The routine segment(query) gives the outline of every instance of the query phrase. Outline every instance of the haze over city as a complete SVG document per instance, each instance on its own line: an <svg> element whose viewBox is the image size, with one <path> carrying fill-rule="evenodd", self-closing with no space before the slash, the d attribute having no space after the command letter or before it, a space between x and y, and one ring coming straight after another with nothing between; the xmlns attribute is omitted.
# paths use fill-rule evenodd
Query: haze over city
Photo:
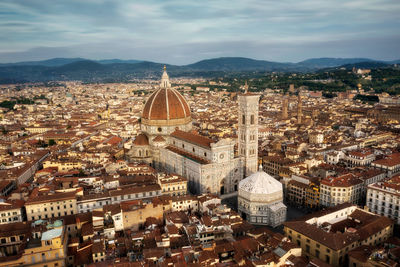
<svg viewBox="0 0 400 267"><path fill-rule="evenodd" d="M28 1L5 0L0 2L0 34L2 38L0 45L0 63L48 59L56 57L80 57L92 59L109 59L113 58L145 60L173 64L187 64L209 58L232 56L239 56L281 62L294 62L317 57L361 57L379 60L394 60L400 58L400 50L398 46L400 39L400 2L396 0L380 0L354 1L338 0L321 1L317 0L295 1L290 0L278 1L227 1L186 1L182 0L164 1L95 1Z"/></svg>

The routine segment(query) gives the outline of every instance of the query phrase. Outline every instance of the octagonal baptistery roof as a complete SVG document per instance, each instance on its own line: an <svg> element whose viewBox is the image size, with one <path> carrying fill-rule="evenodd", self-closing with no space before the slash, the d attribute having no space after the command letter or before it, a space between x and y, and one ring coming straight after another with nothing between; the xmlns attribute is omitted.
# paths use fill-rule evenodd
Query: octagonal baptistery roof
<svg viewBox="0 0 400 267"><path fill-rule="evenodd" d="M142 114L142 123L153 125L166 125L183 124L187 123L191 121L191 114L189 106L185 98L176 90L172 88L170 84L168 75L164 66L164 72L161 81L160 88L154 92L148 99L144 107Z"/></svg>
<svg viewBox="0 0 400 267"><path fill-rule="evenodd" d="M246 178L239 182L239 196L242 190L244 197L251 200L256 200L263 201L267 202L272 201L276 198L271 196L276 194L276 197L281 198L283 191L283 187L281 183L277 180L268 174L262 171L259 171ZM272 198L265 198L268 194Z"/></svg>

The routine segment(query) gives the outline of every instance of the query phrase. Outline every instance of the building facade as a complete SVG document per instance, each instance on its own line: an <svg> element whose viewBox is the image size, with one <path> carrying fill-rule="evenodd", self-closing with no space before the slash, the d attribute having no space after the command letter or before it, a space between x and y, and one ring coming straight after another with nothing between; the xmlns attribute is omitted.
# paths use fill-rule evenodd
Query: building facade
<svg viewBox="0 0 400 267"><path fill-rule="evenodd" d="M181 176L173 174L169 175L162 174L158 176L158 180L161 187L162 194L164 195L177 196L182 195L186 195L187 193L187 179Z"/></svg>
<svg viewBox="0 0 400 267"><path fill-rule="evenodd" d="M67 248L68 238L65 227L61 221L56 221L52 224L48 223L45 221L39 221L34 223L31 227L28 227L29 232L17 237L20 245L12 255L3 258L0 262L0 266L4 267L25 266L43 267L44 266L56 266L61 267L66 266L66 261L65 263Z"/></svg>
<svg viewBox="0 0 400 267"><path fill-rule="evenodd" d="M78 211L77 206L76 194L75 190L71 192L49 193L38 193L37 187L31 194L30 198L26 202L25 204L27 219L29 221L52 218L57 217L68 215L77 214Z"/></svg>
<svg viewBox="0 0 400 267"><path fill-rule="evenodd" d="M0 224L5 224L13 222L21 222L23 221L25 217L25 213L23 208L24 204L24 200L10 200L12 201L7 201L0 203Z"/></svg>
<svg viewBox="0 0 400 267"><path fill-rule="evenodd" d="M329 209L325 211L318 212L308 216L306 220L296 220L284 223L284 233L290 240L302 248L303 256L313 259L316 258L334 266L347 266L347 261L346 256L349 251L363 245L374 245L381 244L386 240L393 235L393 221L383 216L378 216L370 212L360 209L355 205L346 203Z"/></svg>
<svg viewBox="0 0 400 267"><path fill-rule="evenodd" d="M263 171L259 171L251 175L239 183L238 204L238 211L241 216L252 224L267 225L274 227L278 226L286 220L286 207L283 203L283 188L281 183Z"/></svg>
<svg viewBox="0 0 400 267"><path fill-rule="evenodd" d="M336 177L328 177L322 180L320 184L320 204L327 207L334 206L341 204L346 202L356 204L360 204L362 200L363 192L364 182L352 173L347 174Z"/></svg>
<svg viewBox="0 0 400 267"><path fill-rule="evenodd" d="M390 179L380 182L374 184L368 185L367 196L367 205L370 211L387 217L393 219L395 223L400 224L400 176L395 176Z"/></svg>
<svg viewBox="0 0 400 267"><path fill-rule="evenodd" d="M141 125L142 133L136 137L127 155L129 161L140 161L148 163L157 169L182 176L188 179L188 190L194 194L211 193L220 195L238 191L238 182L257 170L258 156L258 107L259 95L246 93L239 96L239 118L238 155L236 156L234 151L235 141L230 139L223 139L216 141L192 131L192 122L190 109L184 97L176 90L172 88L165 68L159 88L148 99L143 109Z"/></svg>
<svg viewBox="0 0 400 267"><path fill-rule="evenodd" d="M238 149L239 155L243 156L244 162L244 173L246 177L257 171L258 163L258 125L259 95L248 93L238 96L239 106L239 110L238 137Z"/></svg>

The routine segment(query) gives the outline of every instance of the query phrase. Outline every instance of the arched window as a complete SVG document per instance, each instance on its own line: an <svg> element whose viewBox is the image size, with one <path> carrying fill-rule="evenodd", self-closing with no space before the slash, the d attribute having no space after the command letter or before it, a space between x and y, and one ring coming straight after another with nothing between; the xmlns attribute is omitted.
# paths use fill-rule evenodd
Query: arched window
<svg viewBox="0 0 400 267"><path fill-rule="evenodd" d="M251 115L250 123L253 124L254 124L254 115Z"/></svg>
<svg viewBox="0 0 400 267"><path fill-rule="evenodd" d="M242 115L242 124L245 124L245 115Z"/></svg>
<svg viewBox="0 0 400 267"><path fill-rule="evenodd" d="M139 152L139 157L143 156L142 155L142 151L140 149L139 151L138 154Z"/></svg>

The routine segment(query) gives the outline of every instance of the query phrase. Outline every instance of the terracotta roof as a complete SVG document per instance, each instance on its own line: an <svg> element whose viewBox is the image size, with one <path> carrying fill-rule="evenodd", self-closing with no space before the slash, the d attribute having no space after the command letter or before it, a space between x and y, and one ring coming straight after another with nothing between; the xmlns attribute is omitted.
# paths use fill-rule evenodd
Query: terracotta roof
<svg viewBox="0 0 400 267"><path fill-rule="evenodd" d="M98 253L105 252L105 248L104 244L100 239L100 242L94 242L93 244L92 251L93 255L94 253Z"/></svg>
<svg viewBox="0 0 400 267"><path fill-rule="evenodd" d="M310 186L306 184L295 180L290 180L288 184L288 185L292 185L298 187L306 189Z"/></svg>
<svg viewBox="0 0 400 267"><path fill-rule="evenodd" d="M0 211L4 211L14 209L19 209L23 207L26 201L22 200L14 199L16 200L11 200L0 203Z"/></svg>
<svg viewBox="0 0 400 267"><path fill-rule="evenodd" d="M159 135L160 136L156 136L153 140L153 142L165 142L166 141L163 137Z"/></svg>
<svg viewBox="0 0 400 267"><path fill-rule="evenodd" d="M352 250L348 252L349 257L352 258L353 258L361 262L366 263L369 257L373 251L373 247L371 246L363 245L359 247Z"/></svg>
<svg viewBox="0 0 400 267"><path fill-rule="evenodd" d="M285 222L284 226L294 230L334 250L340 250L352 243L362 241L375 234L393 223L390 219L383 216L374 215L370 213L358 209L348 216L348 218L357 223L356 230L355 232L341 232L336 230L345 225L332 225L332 228L329 232L315 225L307 223L304 219L300 221L295 221ZM315 213L319 215L311 217L318 217L323 214ZM346 221L340 224L348 223Z"/></svg>
<svg viewBox="0 0 400 267"><path fill-rule="evenodd" d="M112 145L115 145L120 143L123 139L117 136L112 136L112 137L106 140L105 143Z"/></svg>
<svg viewBox="0 0 400 267"><path fill-rule="evenodd" d="M75 267L77 265L83 265L90 264L92 261L92 243L90 243L83 246L81 247L83 248L78 248L77 252L75 254L74 263Z"/></svg>
<svg viewBox="0 0 400 267"><path fill-rule="evenodd" d="M337 177L328 177L322 180L321 183L322 184L329 186L338 187L348 187L363 183L363 181L352 174L350 173Z"/></svg>
<svg viewBox="0 0 400 267"><path fill-rule="evenodd" d="M148 185L133 187L121 188L114 190L110 191L110 196L117 196L130 194L135 193L148 192L153 191L157 191L161 190L161 189L160 185L156 184L154 185Z"/></svg>
<svg viewBox="0 0 400 267"><path fill-rule="evenodd" d="M374 154L370 151L350 151L348 154L352 156L357 157L363 158Z"/></svg>
<svg viewBox="0 0 400 267"><path fill-rule="evenodd" d="M143 118L151 120L165 120L180 119L184 118L191 117L191 114L189 106L186 101L186 100L177 90L170 88L160 88L153 93L149 98L146 103L143 110L142 117Z"/></svg>
<svg viewBox="0 0 400 267"><path fill-rule="evenodd" d="M14 223L0 224L0 237L6 237L16 235L22 235L27 234L30 232L31 226L29 223L25 222L16 222Z"/></svg>
<svg viewBox="0 0 400 267"><path fill-rule="evenodd" d="M39 193L39 192L35 190L36 188L34 189L25 205L36 204L38 203L51 202L66 200L70 200L75 199L76 192L75 191L69 192L46 193Z"/></svg>
<svg viewBox="0 0 400 267"><path fill-rule="evenodd" d="M149 145L149 141L147 136L146 135L142 133L137 136L133 142L134 145Z"/></svg>
<svg viewBox="0 0 400 267"><path fill-rule="evenodd" d="M350 244L359 240L358 235L353 233L333 233L327 232L322 229L302 221L293 221L289 222L284 222L284 226L294 230L316 241L317 242L322 244L334 250L339 250L345 247Z"/></svg>
<svg viewBox="0 0 400 267"><path fill-rule="evenodd" d="M190 159L201 164L208 164L211 162L209 161L204 159L197 156L193 154L188 152L181 149L179 149L173 146L167 146L166 149L167 149L178 154Z"/></svg>
<svg viewBox="0 0 400 267"><path fill-rule="evenodd" d="M393 154L392 154L383 159L378 160L371 162L374 164L376 164L391 167L395 166L400 164L400 153L395 153Z"/></svg>
<svg viewBox="0 0 400 267"><path fill-rule="evenodd" d="M215 142L211 139L200 135L193 132L187 132L179 130L175 130L171 135L171 136L184 141L197 145L208 148L210 148L212 143L214 143Z"/></svg>
<svg viewBox="0 0 400 267"><path fill-rule="evenodd" d="M103 193L98 193L90 194L84 193L84 195L82 196L78 196L77 199L78 201L95 200L99 199L108 198L110 197L108 192L101 192Z"/></svg>

